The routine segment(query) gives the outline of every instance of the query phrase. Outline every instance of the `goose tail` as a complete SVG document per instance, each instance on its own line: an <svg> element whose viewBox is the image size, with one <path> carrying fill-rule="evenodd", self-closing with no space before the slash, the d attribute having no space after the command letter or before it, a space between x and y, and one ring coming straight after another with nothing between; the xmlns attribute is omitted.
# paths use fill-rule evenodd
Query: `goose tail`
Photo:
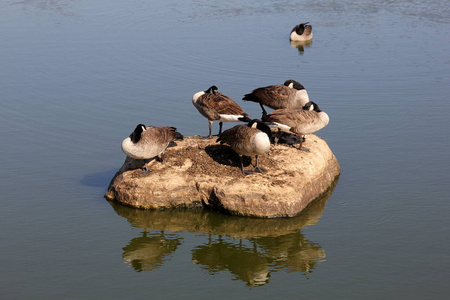
<svg viewBox="0 0 450 300"><path fill-rule="evenodd" d="M184 138L184 136L180 133L176 131L175 134L174 139L177 140L183 140Z"/></svg>
<svg viewBox="0 0 450 300"><path fill-rule="evenodd" d="M238 120L244 122L248 122L252 121L248 116L246 113L243 117L239 117Z"/></svg>
<svg viewBox="0 0 450 300"><path fill-rule="evenodd" d="M171 130L174 134L173 138L175 139L173 140L183 140L184 138L184 137L181 133L176 130L178 129L174 127L170 127Z"/></svg>
<svg viewBox="0 0 450 300"><path fill-rule="evenodd" d="M254 93L248 93L247 95L246 93L242 99L243 101L247 101L258 102L258 99L252 94Z"/></svg>

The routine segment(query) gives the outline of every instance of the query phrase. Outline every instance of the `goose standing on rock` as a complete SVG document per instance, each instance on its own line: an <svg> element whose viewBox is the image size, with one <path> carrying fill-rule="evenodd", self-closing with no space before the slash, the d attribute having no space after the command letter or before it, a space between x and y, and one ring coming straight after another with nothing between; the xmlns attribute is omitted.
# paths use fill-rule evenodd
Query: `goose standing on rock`
<svg viewBox="0 0 450 300"><path fill-rule="evenodd" d="M271 130L267 125L259 120L252 120L246 125L237 125L224 131L217 140L222 144L226 143L239 155L241 167L242 175L248 175L256 172L261 173L266 172L266 169L259 167L258 155L266 153L270 150L270 142ZM253 170L244 170L242 158L243 155L251 157L256 156L256 164Z"/></svg>
<svg viewBox="0 0 450 300"><path fill-rule="evenodd" d="M135 159L143 159L145 166L142 174L146 174L152 171L148 167L148 161L161 154L160 162L164 163L164 153L169 144L174 141L175 138L180 139L184 138L181 134L177 132L175 127L164 127L146 126L140 123L130 135L130 136L123 140L122 145L122 151L128 156Z"/></svg>
<svg viewBox="0 0 450 300"><path fill-rule="evenodd" d="M292 41L296 41L303 42L312 40L313 35L312 30L312 26L307 24L310 22L306 22L295 26L291 31L290 36L290 40Z"/></svg>
<svg viewBox="0 0 450 300"><path fill-rule="evenodd" d="M263 121L275 126L282 131L295 134L300 137L300 142L299 149L309 152L309 149L302 147L303 140L302 135L311 134L325 127L329 122L329 117L326 113L322 111L316 103L311 101L306 104L303 108L291 109L293 108L273 110L269 115L263 117Z"/></svg>
<svg viewBox="0 0 450 300"><path fill-rule="evenodd" d="M242 100L255 102L260 104L264 116L268 115L263 105L273 109L292 108L302 108L309 100L309 96L304 86L295 80L286 80L283 85L273 85L254 89L252 92L245 95Z"/></svg>
<svg viewBox="0 0 450 300"><path fill-rule="evenodd" d="M208 119L209 127L209 133L208 138L212 138L212 127L213 121L219 121L219 136L222 132L222 128L223 122L241 122L240 117L247 121L249 115L245 113L241 107L237 103L227 96L219 92L217 86L211 86L208 90L198 92L192 97L193 104L202 115Z"/></svg>

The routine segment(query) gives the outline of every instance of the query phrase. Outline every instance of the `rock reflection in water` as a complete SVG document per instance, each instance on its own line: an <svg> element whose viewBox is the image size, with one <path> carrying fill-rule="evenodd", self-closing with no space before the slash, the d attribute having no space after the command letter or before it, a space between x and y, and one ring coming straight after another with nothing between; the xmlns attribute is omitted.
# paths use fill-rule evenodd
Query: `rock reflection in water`
<svg viewBox="0 0 450 300"><path fill-rule="evenodd" d="M270 276L277 271L296 272L306 274L312 272L320 262L325 261L325 252L318 243L308 240L302 232L301 228L316 223L322 214L327 200L332 192L332 188L325 197L314 203L304 214L293 218L270 219L247 218L225 215L205 210L170 210L164 211L144 210L128 207L112 202L111 204L117 214L127 219L135 227L145 229L141 236L133 238L128 245L123 248L123 259L131 264L136 271L151 271L165 263L183 242L183 232L203 233L206 240L192 249L192 261L212 275L222 271L228 271L233 275L234 279L242 281L251 286L263 285L269 282Z"/></svg>
<svg viewBox="0 0 450 300"><path fill-rule="evenodd" d="M227 237L220 235L216 237L209 235L208 242L192 250L194 263L199 264L211 274L226 270L235 276L235 280L242 280L250 286L256 286L268 283L271 273L281 270L288 272L300 272L304 274L310 273L318 263L323 262L325 258L325 252L318 243L307 240L299 228L313 224L321 217L327 199L323 199L309 208L305 214L293 219L298 227L294 230L279 224L266 222L271 220L252 220L260 221L259 228L265 228L268 234L264 235L261 230L253 236L240 237L239 239ZM249 226L256 226L256 222ZM276 235L274 229L279 233Z"/></svg>

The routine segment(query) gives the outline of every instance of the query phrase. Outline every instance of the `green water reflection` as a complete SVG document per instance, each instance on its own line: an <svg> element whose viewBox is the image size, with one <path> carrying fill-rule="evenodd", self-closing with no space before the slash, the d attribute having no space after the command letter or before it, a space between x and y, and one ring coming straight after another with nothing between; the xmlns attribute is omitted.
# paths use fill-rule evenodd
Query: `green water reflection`
<svg viewBox="0 0 450 300"><path fill-rule="evenodd" d="M324 210L327 200L331 194L331 190L326 196L313 204L301 215L294 218L268 219L247 218L231 216L205 210L182 210L162 211L142 210L111 203L116 213L125 218L135 227L144 229L140 236L133 238L123 249L123 259L131 265L137 272L154 270L169 260L186 238L184 232L199 233L200 237L204 236L204 240L198 245L192 248L192 262L196 264L213 275L223 271L230 272L235 280L240 280L251 286L263 285L269 282L271 273L282 270L286 272L298 272L304 274L312 272L320 263L325 261L325 252L319 243L307 239L301 229L317 222Z"/></svg>

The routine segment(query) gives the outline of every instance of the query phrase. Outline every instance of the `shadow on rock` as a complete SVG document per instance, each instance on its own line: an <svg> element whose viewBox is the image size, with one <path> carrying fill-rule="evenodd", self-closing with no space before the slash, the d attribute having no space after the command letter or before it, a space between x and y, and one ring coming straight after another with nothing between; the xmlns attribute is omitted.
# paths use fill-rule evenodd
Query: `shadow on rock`
<svg viewBox="0 0 450 300"><path fill-rule="evenodd" d="M235 167L240 168L240 162L238 154L234 151L228 146L224 145L210 145L205 147L205 152L215 161L220 164ZM251 165L251 158L243 155L243 161L244 167Z"/></svg>

